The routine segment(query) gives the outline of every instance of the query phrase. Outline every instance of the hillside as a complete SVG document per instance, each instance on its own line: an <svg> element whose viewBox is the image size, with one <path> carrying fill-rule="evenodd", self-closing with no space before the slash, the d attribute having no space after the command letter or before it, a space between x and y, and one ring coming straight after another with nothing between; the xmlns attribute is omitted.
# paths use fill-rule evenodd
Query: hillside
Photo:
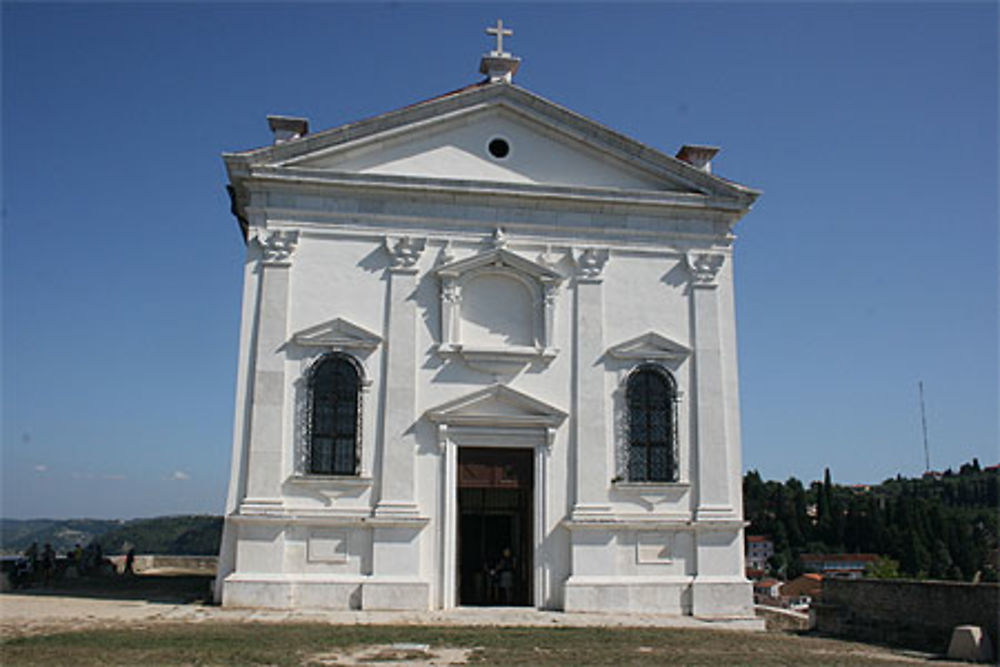
<svg viewBox="0 0 1000 667"><path fill-rule="evenodd" d="M21 553L33 542L37 542L40 547L49 542L57 552L62 553L74 547L77 543L85 545L98 536L122 524L120 520L74 519L67 520L39 519L26 520L0 519L0 552L6 555Z"/></svg>
<svg viewBox="0 0 1000 667"><path fill-rule="evenodd" d="M58 553L65 553L78 543L84 546L92 542L100 543L106 554L124 553L132 545L137 552L146 554L217 555L221 538L222 518L214 516L169 516L149 519L137 519L128 521L79 519L61 520L22 520L0 519L0 542L4 554L20 554L34 541L40 546L49 542Z"/></svg>
<svg viewBox="0 0 1000 667"><path fill-rule="evenodd" d="M998 580L998 492L1000 473L995 467L983 471L975 460L956 471L949 470L914 479L899 476L877 485L834 485L828 469L822 482L813 482L808 489L797 479L764 482L755 470L744 475L745 516L750 523L747 533L770 536L774 543L773 572L792 578L802 572L798 557L804 553L871 553L887 557L882 575L955 580Z"/></svg>

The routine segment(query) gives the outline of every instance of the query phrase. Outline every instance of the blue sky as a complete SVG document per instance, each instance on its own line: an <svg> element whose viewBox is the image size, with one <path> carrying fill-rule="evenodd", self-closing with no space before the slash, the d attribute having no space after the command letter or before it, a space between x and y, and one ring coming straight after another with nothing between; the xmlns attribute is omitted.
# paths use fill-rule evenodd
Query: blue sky
<svg viewBox="0 0 1000 667"><path fill-rule="evenodd" d="M838 482L871 482L924 470L917 382L925 382L932 468L998 462L997 379L997 8L984 3L558 4L12 4L2 5L2 380L2 515L10 517L127 517L221 510L228 480L243 246L228 205L221 153L268 144L267 113L304 115L315 131L391 110L476 81L479 56L491 47L483 29L500 17L516 32L505 45L524 61L515 83L670 154L685 142L720 145L715 172L765 192L740 226L736 257L744 464L770 478L818 479L827 465Z"/></svg>

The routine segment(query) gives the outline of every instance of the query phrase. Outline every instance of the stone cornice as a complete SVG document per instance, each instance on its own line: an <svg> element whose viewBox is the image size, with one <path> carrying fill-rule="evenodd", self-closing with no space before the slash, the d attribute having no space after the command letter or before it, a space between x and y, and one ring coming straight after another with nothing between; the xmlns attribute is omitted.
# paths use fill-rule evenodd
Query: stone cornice
<svg viewBox="0 0 1000 667"><path fill-rule="evenodd" d="M358 189L375 189L383 191L420 192L435 192L451 196L467 195L476 198L487 196L523 198L557 202L561 201L664 208L705 209L726 212L734 217L732 224L749 211L749 206L738 199L672 191L639 190L493 181L481 181L366 173L360 174L327 170L255 166L246 173L244 183L248 180L259 183L280 183L306 185L333 185Z"/></svg>

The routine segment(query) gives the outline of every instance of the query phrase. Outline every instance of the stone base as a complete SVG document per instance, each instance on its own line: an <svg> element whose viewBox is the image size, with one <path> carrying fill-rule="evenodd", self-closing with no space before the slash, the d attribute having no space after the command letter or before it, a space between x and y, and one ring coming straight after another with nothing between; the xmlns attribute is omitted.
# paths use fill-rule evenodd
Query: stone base
<svg viewBox="0 0 1000 667"><path fill-rule="evenodd" d="M674 579L629 577L625 578L614 578L573 576L566 581L564 595L564 607L566 612L619 612L652 613L678 615L690 615L692 610L691 599L691 578Z"/></svg>
<svg viewBox="0 0 1000 667"><path fill-rule="evenodd" d="M430 608L430 585L426 582L411 578L396 578L353 576L277 575L256 574L233 574L222 582L222 605L228 607L250 607L280 609L375 610L426 610Z"/></svg>
<svg viewBox="0 0 1000 667"><path fill-rule="evenodd" d="M222 582L221 605L228 607L254 607L278 609L308 608L342 610L356 610L361 608L363 578L359 577L330 579L326 578L285 576L279 575L231 575Z"/></svg>
<svg viewBox="0 0 1000 667"><path fill-rule="evenodd" d="M428 610L430 606L430 587L427 582L411 579L399 579L378 577L366 581L362 588L362 596L361 609L366 610Z"/></svg>
<svg viewBox="0 0 1000 667"><path fill-rule="evenodd" d="M948 659L966 661L992 663L994 659L992 647L989 638L981 627L973 625L962 625L954 628L950 641L947 654Z"/></svg>
<svg viewBox="0 0 1000 667"><path fill-rule="evenodd" d="M730 578L726 577L696 577L692 586L692 612L694 616L702 618L751 618L755 616L753 601L752 584L741 577Z"/></svg>

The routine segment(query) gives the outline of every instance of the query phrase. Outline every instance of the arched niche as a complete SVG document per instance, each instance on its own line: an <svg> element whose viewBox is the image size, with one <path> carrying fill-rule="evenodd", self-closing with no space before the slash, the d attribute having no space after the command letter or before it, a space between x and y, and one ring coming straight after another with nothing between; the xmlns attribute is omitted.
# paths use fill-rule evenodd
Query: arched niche
<svg viewBox="0 0 1000 667"><path fill-rule="evenodd" d="M460 358L473 368L492 373L511 372L534 360L551 360L557 352L552 343L556 295L563 278L550 268L519 256L504 248L494 248L468 258L443 264L434 271L440 280L441 316L441 340L437 350L442 356Z"/></svg>

